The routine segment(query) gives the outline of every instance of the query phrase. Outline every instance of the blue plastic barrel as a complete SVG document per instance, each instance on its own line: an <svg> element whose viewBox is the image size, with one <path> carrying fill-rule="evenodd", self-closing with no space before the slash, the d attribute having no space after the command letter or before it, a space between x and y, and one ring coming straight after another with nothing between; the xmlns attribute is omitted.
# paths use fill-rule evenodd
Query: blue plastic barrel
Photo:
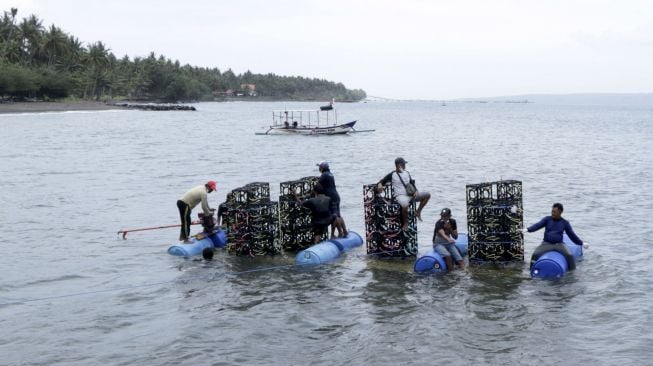
<svg viewBox="0 0 653 366"><path fill-rule="evenodd" d="M572 242L567 238L567 242L565 242L576 262L577 263L583 260L583 247L579 245L577 245Z"/></svg>
<svg viewBox="0 0 653 366"><path fill-rule="evenodd" d="M563 277L568 270L568 264L565 257L561 253L554 251L550 251L541 255L531 268L531 277L546 279L553 279ZM565 235L563 237L563 242L567 247L571 253L576 263L582 260L583 253L582 246L576 245Z"/></svg>
<svg viewBox="0 0 653 366"><path fill-rule="evenodd" d="M417 259L414 265L414 272L419 273L438 273L447 271L446 263L443 257L433 249L432 249L424 255L418 258ZM468 237L466 233L460 233L456 241L455 245L458 249L463 257L467 255L468 249Z"/></svg>
<svg viewBox="0 0 653 366"><path fill-rule="evenodd" d="M168 248L168 253L175 256L191 257L192 256L201 255L203 250L207 248L221 248L225 246L227 241L225 231L219 230L210 234L204 232L196 235L191 238L191 243L182 243L174 245Z"/></svg>
<svg viewBox="0 0 653 366"><path fill-rule="evenodd" d="M315 265L325 263L334 260L340 255L341 251L340 247L332 241L328 240L327 241L323 241L299 252L296 256L295 260L297 265Z"/></svg>
<svg viewBox="0 0 653 366"><path fill-rule="evenodd" d="M340 253L362 245L363 241L362 237L358 234L352 231L349 231L346 237L323 241L308 248L298 253L295 260L297 265L314 265L326 263L336 259L340 254Z"/></svg>
<svg viewBox="0 0 653 366"><path fill-rule="evenodd" d="M226 246L227 242L227 236L225 232L221 230L218 230L218 231L208 236L211 240L215 248L223 248Z"/></svg>
<svg viewBox="0 0 653 366"><path fill-rule="evenodd" d="M419 273L438 273L447 271L447 267L444 258L438 253L432 249L424 255L418 258L417 259L414 265L414 272Z"/></svg>
<svg viewBox="0 0 653 366"><path fill-rule="evenodd" d="M541 255L531 268L531 276L545 279L560 278L568 271L568 264L566 258L561 253L554 251L550 251Z"/></svg>
<svg viewBox="0 0 653 366"><path fill-rule="evenodd" d="M352 231L348 231L348 235L346 237L342 238L331 239L331 241L338 245L341 251L347 251L362 245L363 241L362 237L358 234Z"/></svg>

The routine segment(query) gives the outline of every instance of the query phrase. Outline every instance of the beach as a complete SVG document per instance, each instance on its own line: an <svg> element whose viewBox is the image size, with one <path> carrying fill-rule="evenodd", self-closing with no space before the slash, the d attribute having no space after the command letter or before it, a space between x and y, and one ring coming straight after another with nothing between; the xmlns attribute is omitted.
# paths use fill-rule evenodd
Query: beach
<svg viewBox="0 0 653 366"><path fill-rule="evenodd" d="M0 103L0 114L29 113L61 112L70 111L88 111L101 110L124 109L123 107L106 104L102 102L86 101L51 102L42 102L6 102Z"/></svg>

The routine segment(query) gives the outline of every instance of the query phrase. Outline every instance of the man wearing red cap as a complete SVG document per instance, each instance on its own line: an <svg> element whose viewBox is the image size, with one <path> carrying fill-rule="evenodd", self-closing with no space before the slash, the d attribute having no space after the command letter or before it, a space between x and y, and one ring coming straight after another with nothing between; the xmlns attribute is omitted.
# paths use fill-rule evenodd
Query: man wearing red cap
<svg viewBox="0 0 653 366"><path fill-rule="evenodd" d="M186 192L177 202L177 206L179 210L181 222L181 228L179 240L189 244L189 242L191 219L191 210L201 202L201 204L204 215L208 216L212 216L212 209L209 207L207 194L216 190L216 182L210 179L206 184L197 186Z"/></svg>

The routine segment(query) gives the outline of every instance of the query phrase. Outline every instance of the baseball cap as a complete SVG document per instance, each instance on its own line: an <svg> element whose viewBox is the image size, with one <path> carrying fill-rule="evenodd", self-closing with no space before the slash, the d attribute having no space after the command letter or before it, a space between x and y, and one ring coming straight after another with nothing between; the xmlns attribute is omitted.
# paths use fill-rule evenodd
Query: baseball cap
<svg viewBox="0 0 653 366"><path fill-rule="evenodd" d="M212 180L208 181L206 185L213 191L217 190L216 189L216 182Z"/></svg>
<svg viewBox="0 0 653 366"><path fill-rule="evenodd" d="M450 216L451 214L451 210L448 208L443 208L441 211L440 215Z"/></svg>
<svg viewBox="0 0 653 366"><path fill-rule="evenodd" d="M320 169L329 169L329 163L326 161L322 161L317 164L316 164L319 168Z"/></svg>
<svg viewBox="0 0 653 366"><path fill-rule="evenodd" d="M407 164L407 161L402 157L397 157L395 160L395 165L400 164Z"/></svg>

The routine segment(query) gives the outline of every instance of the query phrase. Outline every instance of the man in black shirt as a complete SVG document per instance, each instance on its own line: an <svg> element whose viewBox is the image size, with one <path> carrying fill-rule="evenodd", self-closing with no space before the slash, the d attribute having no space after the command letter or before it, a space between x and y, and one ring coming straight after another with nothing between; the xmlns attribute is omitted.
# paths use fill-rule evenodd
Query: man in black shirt
<svg viewBox="0 0 653 366"><path fill-rule="evenodd" d="M335 179L329 168L329 162L323 161L316 165L318 165L321 175L317 183L324 189L324 194L330 198L330 210L332 214L336 215L336 219L333 225L331 225L331 238L335 238L335 230L338 229L338 237L346 237L348 233L347 232L345 223L340 213L340 197L336 189Z"/></svg>
<svg viewBox="0 0 653 366"><path fill-rule="evenodd" d="M312 229L314 237L314 244L320 243L322 234L325 232L328 226L333 224L336 219L335 215L331 213L330 206L330 198L324 194L324 190L318 183L312 192L314 197L301 201L295 191L293 193L297 202L301 202L302 206L307 208L311 211L312 225Z"/></svg>
<svg viewBox="0 0 653 366"><path fill-rule="evenodd" d="M441 218L436 223L433 238L433 249L443 257L447 266L448 271L452 271L454 261L462 269L464 269L464 262L461 253L455 245L455 241L458 237L457 224L455 220L451 216L451 211L448 207L441 210Z"/></svg>

